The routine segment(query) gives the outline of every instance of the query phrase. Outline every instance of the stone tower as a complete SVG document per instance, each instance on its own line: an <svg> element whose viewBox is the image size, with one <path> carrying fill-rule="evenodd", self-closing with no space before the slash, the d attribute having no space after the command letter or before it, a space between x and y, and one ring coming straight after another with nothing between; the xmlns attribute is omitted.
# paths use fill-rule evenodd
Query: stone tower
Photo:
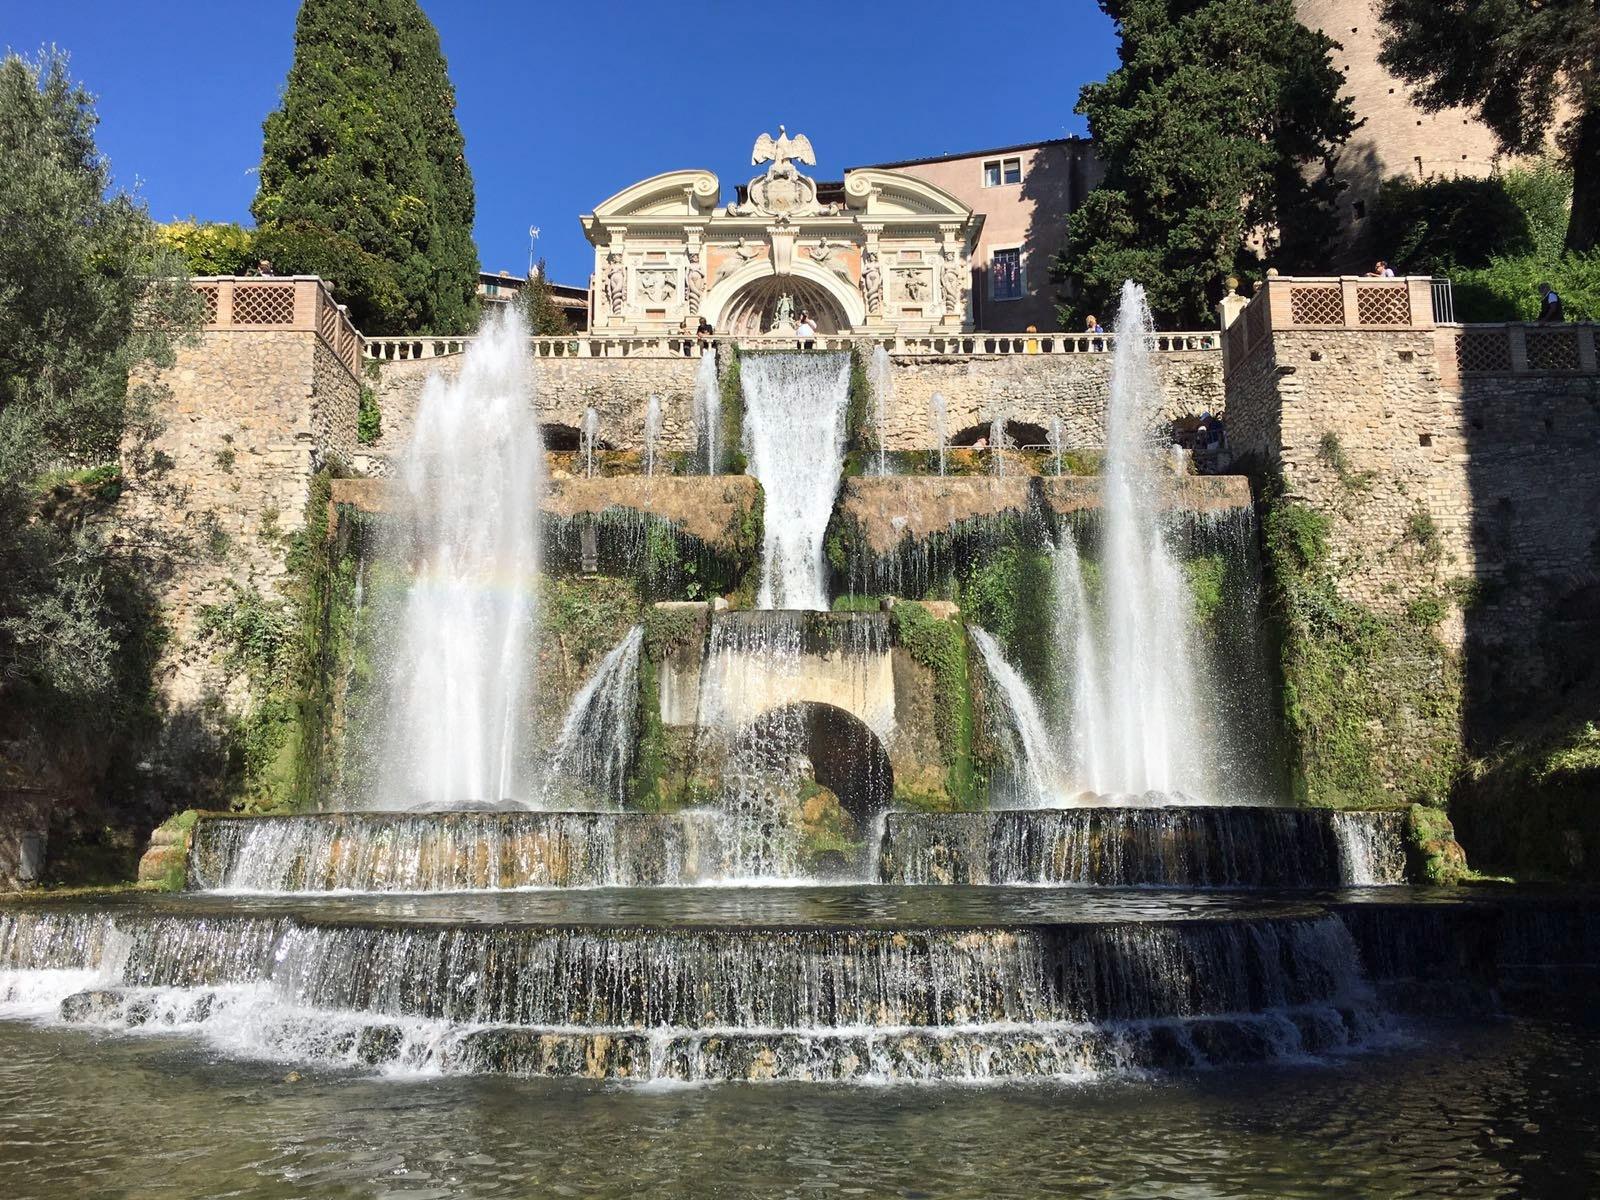
<svg viewBox="0 0 1600 1200"><path fill-rule="evenodd" d="M1341 46L1332 53L1333 64L1345 73L1357 118L1366 120L1344 149L1340 160L1341 172L1350 184L1339 200L1339 215L1347 235L1337 267L1348 270L1366 266L1368 256L1384 256L1384 247L1369 246L1363 226L1381 180L1400 174L1415 178L1488 175L1505 163L1493 134L1469 110L1453 109L1428 113L1413 104L1408 86L1385 70L1378 60L1382 38L1375 0L1296 0L1297 13L1304 25L1321 30Z"/></svg>

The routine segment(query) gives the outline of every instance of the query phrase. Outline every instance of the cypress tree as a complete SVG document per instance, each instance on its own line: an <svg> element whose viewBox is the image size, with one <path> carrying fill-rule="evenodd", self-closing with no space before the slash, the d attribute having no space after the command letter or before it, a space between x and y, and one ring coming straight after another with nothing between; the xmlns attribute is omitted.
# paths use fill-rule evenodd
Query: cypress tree
<svg viewBox="0 0 1600 1200"><path fill-rule="evenodd" d="M519 293L516 302L522 311L525 322L530 333L541 336L559 336L572 332L564 312L556 302L546 274L545 263L541 258L536 270L526 281Z"/></svg>
<svg viewBox="0 0 1600 1200"><path fill-rule="evenodd" d="M297 18L295 54L280 108L267 117L259 189L252 210L261 230L260 249L281 273L317 273L330 278L358 326L368 333L465 332L475 323L477 259L472 233L476 198L455 113L455 96L436 30L414 0L304 0Z"/></svg>
<svg viewBox="0 0 1600 1200"><path fill-rule="evenodd" d="M1331 173L1334 153L1355 128L1351 103L1339 94L1344 79L1329 60L1333 41L1298 22L1291 0L1099 0L1118 26L1120 67L1103 82L1084 87L1076 110L1085 114L1106 176L1069 220L1069 241L1056 272L1076 289L1059 313L1069 329L1088 312L1105 313L1126 277L1145 283L1153 311L1165 325L1208 326L1227 274L1249 272L1262 246L1284 270L1320 266L1333 228L1330 203L1337 185Z"/></svg>

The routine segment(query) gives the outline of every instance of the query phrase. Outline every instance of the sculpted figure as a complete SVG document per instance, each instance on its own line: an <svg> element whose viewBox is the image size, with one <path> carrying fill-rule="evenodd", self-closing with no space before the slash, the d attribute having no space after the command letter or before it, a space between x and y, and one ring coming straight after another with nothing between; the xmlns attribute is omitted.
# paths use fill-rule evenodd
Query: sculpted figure
<svg viewBox="0 0 1600 1200"><path fill-rule="evenodd" d="M705 286L706 276L700 264L700 253L691 250L688 254L688 264L684 279L684 298L692 314L698 313Z"/></svg>
<svg viewBox="0 0 1600 1200"><path fill-rule="evenodd" d="M926 273L920 270L906 271L904 277L904 285L907 297L910 301L921 302L927 298L930 281Z"/></svg>
<svg viewBox="0 0 1600 1200"><path fill-rule="evenodd" d="M613 252L607 255L608 264L603 286L605 298L613 315L620 315L626 298L626 273L619 253Z"/></svg>
<svg viewBox="0 0 1600 1200"><path fill-rule="evenodd" d="M862 273L859 285L869 314L876 315L881 311L883 295L883 278L874 253L868 250L864 255Z"/></svg>
<svg viewBox="0 0 1600 1200"><path fill-rule="evenodd" d="M947 252L941 274L941 288L947 312L953 314L960 312L962 305L962 296L961 275L956 256L952 253Z"/></svg>

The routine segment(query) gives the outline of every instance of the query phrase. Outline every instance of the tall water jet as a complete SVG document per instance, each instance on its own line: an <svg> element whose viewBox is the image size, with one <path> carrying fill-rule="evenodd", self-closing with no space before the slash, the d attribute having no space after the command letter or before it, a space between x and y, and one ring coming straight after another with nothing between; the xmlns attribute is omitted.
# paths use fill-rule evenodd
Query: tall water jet
<svg viewBox="0 0 1600 1200"><path fill-rule="evenodd" d="M888 475L886 448L887 411L892 389L892 366L888 350L880 345L874 349L869 370L870 380L875 400L876 432L878 449L876 474L880 476Z"/></svg>
<svg viewBox="0 0 1600 1200"><path fill-rule="evenodd" d="M721 419L721 401L715 349L708 347L702 351L694 385L694 403L699 439L705 450L705 475L717 475L720 469L718 437Z"/></svg>
<svg viewBox="0 0 1600 1200"><path fill-rule="evenodd" d="M662 418L662 407L659 395L650 394L647 405L644 429L646 476L653 476L654 472L657 446L661 430Z"/></svg>
<svg viewBox="0 0 1600 1200"><path fill-rule="evenodd" d="M826 610L828 603L824 538L842 473L846 434L845 423L850 367L849 355L841 353L794 352L749 355L740 362L746 410L745 433L749 458L748 472L761 482L765 496L763 561L758 603L759 608Z"/></svg>
<svg viewBox="0 0 1600 1200"><path fill-rule="evenodd" d="M638 706L639 670L643 628L636 625L602 660L569 705L548 769L544 792L547 797L564 782L576 782L619 808L625 802L629 768L635 740L635 719Z"/></svg>
<svg viewBox="0 0 1600 1200"><path fill-rule="evenodd" d="M1007 442L1005 414L997 412L991 421L988 443L991 456L991 472L998 477L1005 477L1005 459L1004 452Z"/></svg>
<svg viewBox="0 0 1600 1200"><path fill-rule="evenodd" d="M586 409L580 434L585 463L586 477L594 477L594 454L598 437L599 417L596 409L591 406Z"/></svg>
<svg viewBox="0 0 1600 1200"><path fill-rule="evenodd" d="M453 381L432 375L424 390L413 437L401 462L397 530L402 550L413 568L397 650L390 668L385 792L370 799L374 808L525 797L527 748L522 744L535 651L537 574L540 556L536 510L544 479L543 453L535 415L526 328L511 308L486 322Z"/></svg>
<svg viewBox="0 0 1600 1200"><path fill-rule="evenodd" d="M942 477L946 474L947 430L947 402L942 393L935 392L930 401L930 419L932 430L938 449L938 473Z"/></svg>
<svg viewBox="0 0 1600 1200"><path fill-rule="evenodd" d="M1143 289L1130 281L1122 290L1107 411L1100 573L1102 593L1098 692L1075 696L1075 722L1092 741L1082 756L1083 783L1096 792L1142 793L1148 790L1218 798L1211 760L1215 739L1203 720L1196 666L1199 658L1194 628L1194 605L1183 569L1169 544L1160 495L1162 475L1169 474L1155 433L1162 395L1152 355L1153 326ZM1057 639L1077 639L1088 614L1058 609ZM1070 571L1076 557L1058 553L1058 568ZM1077 709L1088 704L1100 709L1091 719ZM1057 588L1058 605L1073 587Z"/></svg>
<svg viewBox="0 0 1600 1200"><path fill-rule="evenodd" d="M1101 673L1100 654L1096 636L1095 617L1072 529L1063 529L1052 551L1053 608L1057 633L1053 645L1052 671L1067 691L1067 765L1076 778L1088 789L1105 777L1100 754L1104 741L1102 724L1106 716L1100 688Z"/></svg>
<svg viewBox="0 0 1600 1200"><path fill-rule="evenodd" d="M1058 478L1063 472L1063 435L1061 423L1059 417L1052 417L1047 435L1052 454L1054 466L1054 473Z"/></svg>

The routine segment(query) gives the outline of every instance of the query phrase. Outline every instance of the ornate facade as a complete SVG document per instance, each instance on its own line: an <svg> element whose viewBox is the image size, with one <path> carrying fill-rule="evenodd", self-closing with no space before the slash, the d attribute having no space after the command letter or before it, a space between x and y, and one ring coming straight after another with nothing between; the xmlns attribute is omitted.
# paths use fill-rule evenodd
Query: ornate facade
<svg viewBox="0 0 1600 1200"><path fill-rule="evenodd" d="M590 328L595 333L656 333L692 328L704 317L720 333L750 335L787 332L807 312L819 332L927 334L972 329L971 265L983 218L948 192L910 174L872 168L850 170L841 184L820 183L800 172L798 164L815 165L814 151L804 135L790 137L781 125L777 139L764 133L754 146L752 164L768 164L730 203L723 204L719 180L708 170L674 171L642 181L607 199L581 220L595 253Z"/></svg>

